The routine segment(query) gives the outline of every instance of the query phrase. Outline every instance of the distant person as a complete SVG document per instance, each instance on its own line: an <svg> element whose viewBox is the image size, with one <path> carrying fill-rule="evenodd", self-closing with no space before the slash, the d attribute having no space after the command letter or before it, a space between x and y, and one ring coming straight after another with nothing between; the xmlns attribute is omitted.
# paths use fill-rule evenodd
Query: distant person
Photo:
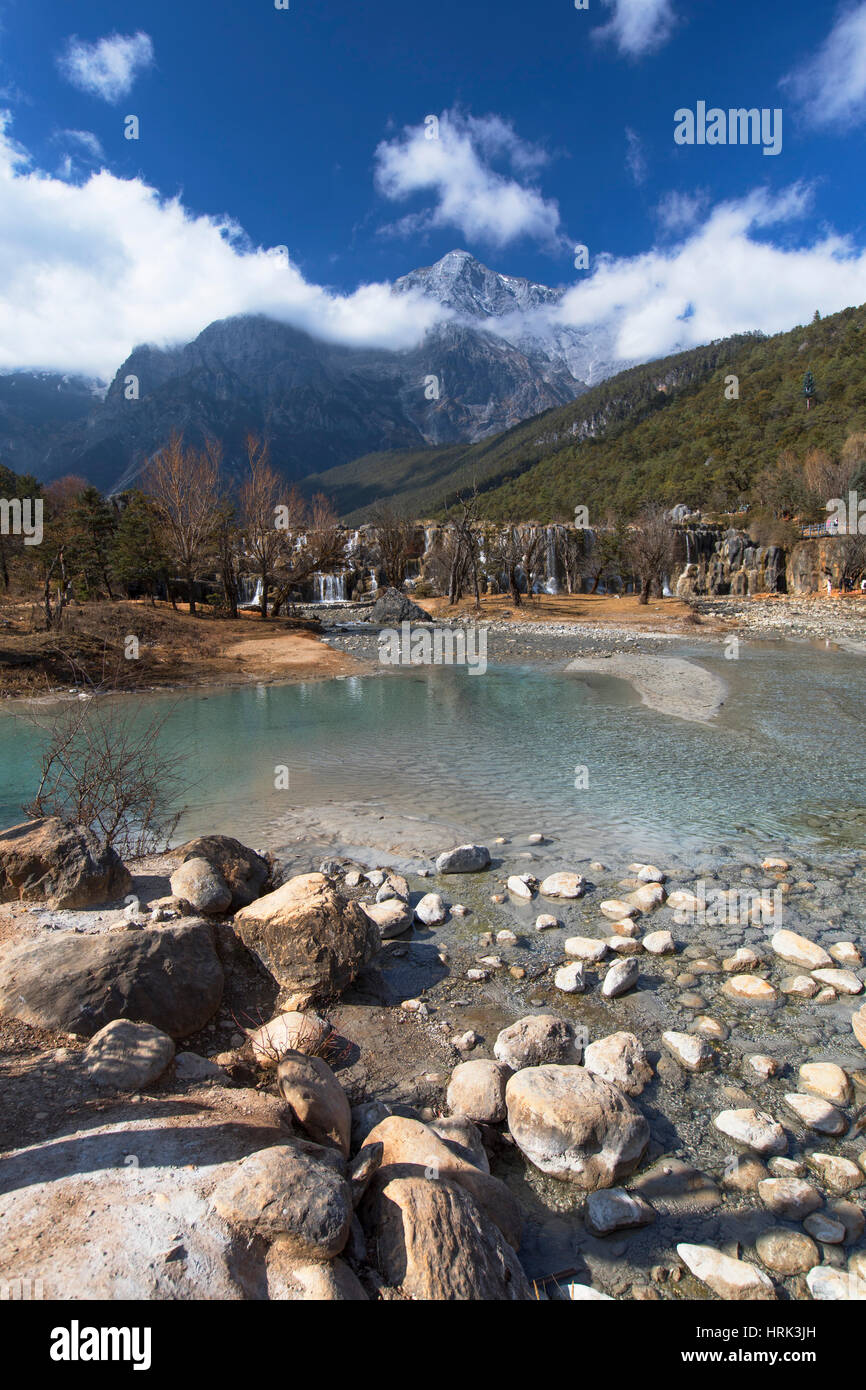
<svg viewBox="0 0 866 1390"><path fill-rule="evenodd" d="M827 588L827 595L828 597L832 596L832 577L829 573L825 573L825 581Z"/></svg>

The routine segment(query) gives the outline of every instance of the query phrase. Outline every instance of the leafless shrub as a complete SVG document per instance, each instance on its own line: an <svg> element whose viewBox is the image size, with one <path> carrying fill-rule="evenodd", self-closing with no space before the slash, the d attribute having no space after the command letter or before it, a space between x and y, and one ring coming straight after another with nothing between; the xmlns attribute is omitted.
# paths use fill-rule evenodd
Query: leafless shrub
<svg viewBox="0 0 866 1390"><path fill-rule="evenodd" d="M118 694L118 685L108 675L95 684L75 663L71 663L73 694L65 700L32 706L25 717L42 734L41 775L37 793L24 810L33 817L56 816L66 822L89 826L105 845L113 846L123 857L139 857L167 847L182 813L177 807L178 799L190 785L183 773L183 754L166 749L161 736L172 711L146 714L137 700Z"/></svg>

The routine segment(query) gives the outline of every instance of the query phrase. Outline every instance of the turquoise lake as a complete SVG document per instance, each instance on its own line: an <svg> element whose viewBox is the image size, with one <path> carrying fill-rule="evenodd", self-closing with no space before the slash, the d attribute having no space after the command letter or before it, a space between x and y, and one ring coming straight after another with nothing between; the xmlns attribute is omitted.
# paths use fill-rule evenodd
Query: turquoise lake
<svg viewBox="0 0 866 1390"><path fill-rule="evenodd" d="M380 805L392 813L451 820L475 838L540 827L582 855L700 851L726 844L860 846L866 829L866 754L862 738L864 694L861 657L805 644L750 644L736 663L678 643L670 652L697 660L729 682L729 697L719 718L707 727L647 709L624 682L599 676L586 681L557 667L493 665L474 677L461 668L427 668L295 685L268 685L136 697L144 710L170 712L163 738L181 752L190 784L179 834L222 832L274 848L280 845L281 815L314 804ZM39 735L8 707L0 713L0 818L14 824L38 777ZM288 768L289 789L274 787L279 767ZM587 768L588 786L575 787L575 769Z"/></svg>

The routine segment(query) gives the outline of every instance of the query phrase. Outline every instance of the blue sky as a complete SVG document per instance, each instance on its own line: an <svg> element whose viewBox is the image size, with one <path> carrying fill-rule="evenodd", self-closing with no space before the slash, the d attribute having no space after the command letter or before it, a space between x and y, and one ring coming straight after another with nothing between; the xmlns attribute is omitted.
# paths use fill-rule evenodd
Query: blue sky
<svg viewBox="0 0 866 1390"><path fill-rule="evenodd" d="M434 317L429 307L391 303L388 281L461 245L500 271L573 287L566 309L572 323L614 318L627 355L656 356L690 335L694 341L749 327L774 330L866 298L862 147L866 125L866 2L818 5L800 0L593 0L581 11L569 0L489 3L291 0L285 12L268 0L145 0L124 8L101 0L0 0L0 109L5 110L0 199L0 369L23 365L110 374L137 340L183 341L223 313L264 310L341 341L407 345ZM710 106L782 108L784 142L777 158L754 146L677 146L673 113L703 100ZM581 241L590 251L590 271L575 271L572 246ZM140 119L139 140L124 139L125 117ZM439 141L425 139L426 116L439 117ZM287 246L289 265L267 251Z"/></svg>

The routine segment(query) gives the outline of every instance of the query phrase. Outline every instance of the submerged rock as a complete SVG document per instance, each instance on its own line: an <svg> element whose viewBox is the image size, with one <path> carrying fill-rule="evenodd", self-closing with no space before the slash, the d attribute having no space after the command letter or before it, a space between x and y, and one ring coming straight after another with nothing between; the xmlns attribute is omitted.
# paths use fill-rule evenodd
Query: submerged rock
<svg viewBox="0 0 866 1390"><path fill-rule="evenodd" d="M472 873L479 872L489 867L491 861L489 851L486 846L470 844L456 847L440 854L436 860L436 868L438 872L443 874L458 873Z"/></svg>

